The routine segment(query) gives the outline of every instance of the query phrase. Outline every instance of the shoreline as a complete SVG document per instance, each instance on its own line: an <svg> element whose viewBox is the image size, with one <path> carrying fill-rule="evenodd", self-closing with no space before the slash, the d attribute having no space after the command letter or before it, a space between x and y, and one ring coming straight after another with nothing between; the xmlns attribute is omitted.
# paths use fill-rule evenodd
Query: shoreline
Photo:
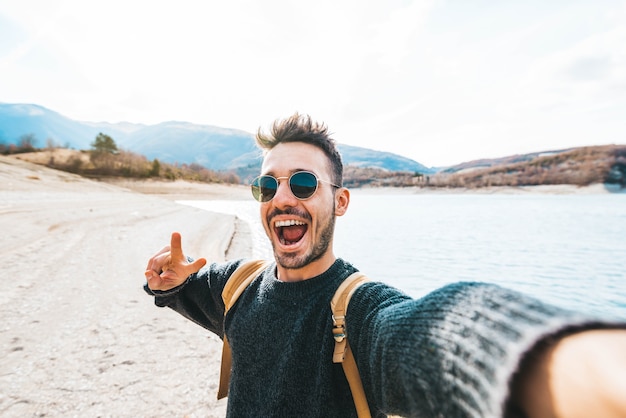
<svg viewBox="0 0 626 418"><path fill-rule="evenodd" d="M618 185L598 184L594 184L587 186L580 186L565 184L557 185L515 186L495 186L483 188L445 188L423 187L408 187L404 188L394 187L385 187L381 188L369 187L360 188L350 190L357 193L370 194L374 195L379 194L509 194L513 195L530 194L548 194L559 195L582 194L590 195L593 194L619 194L626 193L626 188L622 188Z"/></svg>
<svg viewBox="0 0 626 418"><path fill-rule="evenodd" d="M581 194L589 195L598 194L619 194L626 193L626 188L622 188L618 185L602 184L594 184L586 186L581 186L566 184L556 185L514 186L494 186L482 188L443 188L414 186L410 187L365 187L350 189L351 193L379 195L398 194L510 194L514 195L525 194L551 194L558 195ZM181 180L172 181L156 180L129 180L107 179L100 182L110 184L143 194L156 195L173 200L250 200L250 190L248 185L233 185L198 183Z"/></svg>
<svg viewBox="0 0 626 418"><path fill-rule="evenodd" d="M184 180L177 180L173 181L159 180L102 179L96 182L111 185L130 191L146 195L157 196L173 201L182 200L250 200L250 191L248 186L193 182Z"/></svg>

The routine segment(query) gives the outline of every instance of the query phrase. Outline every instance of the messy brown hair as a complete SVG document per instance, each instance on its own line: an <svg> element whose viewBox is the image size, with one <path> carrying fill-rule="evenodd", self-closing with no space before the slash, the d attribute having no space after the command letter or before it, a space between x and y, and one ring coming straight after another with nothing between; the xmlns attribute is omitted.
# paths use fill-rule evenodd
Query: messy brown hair
<svg viewBox="0 0 626 418"><path fill-rule="evenodd" d="M313 121L309 115L302 115L297 113L285 119L277 119L272 125L269 133L264 133L260 128L256 135L256 144L265 152L271 150L277 145L282 143L299 142L310 144L317 147L322 150L329 160L333 177L332 182L338 186L342 186L343 176L343 164L341 156L337 149L335 140L330 135L328 128L325 124Z"/></svg>

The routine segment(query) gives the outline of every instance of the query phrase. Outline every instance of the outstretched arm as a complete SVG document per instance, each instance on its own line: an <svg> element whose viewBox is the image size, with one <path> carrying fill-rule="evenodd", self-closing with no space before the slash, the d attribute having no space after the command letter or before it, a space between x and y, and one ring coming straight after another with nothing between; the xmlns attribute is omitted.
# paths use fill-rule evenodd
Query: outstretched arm
<svg viewBox="0 0 626 418"><path fill-rule="evenodd" d="M605 321L564 310L511 290L492 285L477 283L457 283L446 286L416 300L394 294L387 285L372 283L358 288L350 303L347 318L347 330L369 401L385 413L406 416L438 416L471 417L480 416L551 417L604 416L595 409L593 414L587 411L600 403L608 411L615 411L607 417L626 416L623 411L626 393L626 324L622 321ZM503 407L513 405L526 414L516 414L512 407L505 416ZM543 344L551 339L552 345Z"/></svg>
<svg viewBox="0 0 626 418"><path fill-rule="evenodd" d="M523 364L520 374L513 383L512 401L530 418L553 417L596 417L617 418L626 416L626 330L591 330L567 336L531 355Z"/></svg>
<svg viewBox="0 0 626 418"><path fill-rule="evenodd" d="M190 263L183 253L180 233L174 232L171 236L171 245L165 247L154 255L148 262L145 273L148 285L151 290L156 290L165 291L180 285L186 280L188 276L196 272L206 264L206 259L200 258Z"/></svg>

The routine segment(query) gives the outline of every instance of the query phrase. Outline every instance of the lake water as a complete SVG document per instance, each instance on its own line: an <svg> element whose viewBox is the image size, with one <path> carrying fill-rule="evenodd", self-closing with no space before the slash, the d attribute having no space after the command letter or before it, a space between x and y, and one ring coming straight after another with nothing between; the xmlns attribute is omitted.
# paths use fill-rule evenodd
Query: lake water
<svg viewBox="0 0 626 418"><path fill-rule="evenodd" d="M335 240L335 254L349 261L371 278L389 283L417 298L448 283L459 281L480 281L494 283L516 289L561 306L578 310L626 317L626 194L562 195L536 194L373 194L352 191L350 207L346 215L337 220ZM255 257L271 257L271 249L258 220L258 204L253 201L205 201L201 202L180 202L213 211L237 214L252 225L255 244Z"/></svg>

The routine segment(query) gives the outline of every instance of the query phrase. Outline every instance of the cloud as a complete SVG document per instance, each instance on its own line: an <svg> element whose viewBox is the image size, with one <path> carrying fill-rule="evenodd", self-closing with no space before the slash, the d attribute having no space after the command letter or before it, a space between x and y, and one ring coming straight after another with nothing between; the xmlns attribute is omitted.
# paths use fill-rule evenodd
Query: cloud
<svg viewBox="0 0 626 418"><path fill-rule="evenodd" d="M573 62L566 71L566 74L570 76L574 79L584 81L601 80L611 73L611 60L609 56L597 56L595 57L591 57L581 58Z"/></svg>

